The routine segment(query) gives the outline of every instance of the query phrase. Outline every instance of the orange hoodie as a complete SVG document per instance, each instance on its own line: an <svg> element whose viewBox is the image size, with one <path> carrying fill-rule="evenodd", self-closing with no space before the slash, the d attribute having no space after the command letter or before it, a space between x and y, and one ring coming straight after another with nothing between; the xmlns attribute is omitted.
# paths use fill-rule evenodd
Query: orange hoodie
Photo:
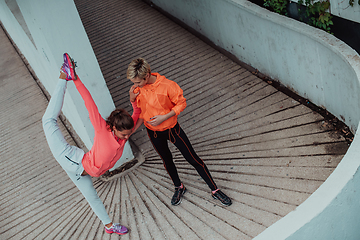
<svg viewBox="0 0 360 240"><path fill-rule="evenodd" d="M109 130L105 120L101 116L95 103L92 97L87 89L78 77L78 80L74 80L75 85L78 91L81 95L85 103L85 105L89 113L89 117L95 131L94 143L90 151L85 154L82 160L82 163L85 170L89 175L94 177L98 177L103 174L108 170L112 168L122 155L123 149L127 139L122 140L116 137L113 132ZM135 125L140 115L140 110L135 103L132 103L133 108L133 112L132 117Z"/></svg>
<svg viewBox="0 0 360 240"><path fill-rule="evenodd" d="M156 76L156 81L152 84L148 84L141 88L137 88L135 91L136 93L140 89L140 93L136 99L137 105L141 110L140 118L144 119L144 123L146 127L154 131L163 131L171 128L175 126L177 122L177 117L186 107L186 100L183 95L183 91L177 83L166 78L157 73L152 73L150 74ZM146 122L151 121L150 117L151 118L157 115L163 115L168 113L173 109L176 115L166 120L157 126L152 126Z"/></svg>

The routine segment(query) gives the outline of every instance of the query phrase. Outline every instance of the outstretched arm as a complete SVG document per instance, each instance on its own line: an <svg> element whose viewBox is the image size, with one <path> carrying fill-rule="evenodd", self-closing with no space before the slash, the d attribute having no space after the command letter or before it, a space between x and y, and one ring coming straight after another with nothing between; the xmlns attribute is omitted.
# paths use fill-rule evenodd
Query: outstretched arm
<svg viewBox="0 0 360 240"><path fill-rule="evenodd" d="M88 111L90 120L95 130L97 130L101 125L105 123L105 121L100 114L96 105L90 93L83 83L81 81L79 77L77 75L77 80L73 81L78 91L82 97L85 103L85 105Z"/></svg>

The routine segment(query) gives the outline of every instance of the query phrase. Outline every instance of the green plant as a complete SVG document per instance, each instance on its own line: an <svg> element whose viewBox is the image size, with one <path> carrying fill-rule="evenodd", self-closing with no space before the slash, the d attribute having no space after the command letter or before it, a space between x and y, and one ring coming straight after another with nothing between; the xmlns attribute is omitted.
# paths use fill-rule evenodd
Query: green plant
<svg viewBox="0 0 360 240"><path fill-rule="evenodd" d="M324 30L330 33L330 26L333 25L332 18L334 17L328 12L330 8L330 0L322 0L318 1L310 0L299 0L298 2L299 6L305 5L305 18L303 18L299 7L299 11L300 19L298 20L305 22L310 25ZM264 6L275 12L283 15L287 15L287 10L288 0L264 0ZM354 0L348 0L351 1L356 1Z"/></svg>
<svg viewBox="0 0 360 240"><path fill-rule="evenodd" d="M333 25L332 19L333 17L328 11L330 8L330 4L329 0L315 2L311 0L306 0L305 3L301 0L297 3L301 4L305 4L306 8L306 14L309 20L307 22L308 24L313 26L324 30L330 33L330 25Z"/></svg>
<svg viewBox="0 0 360 240"><path fill-rule="evenodd" d="M320 1L315 3L309 7L309 12L313 15L310 19L310 25L312 25L316 27L321 28L328 32L330 32L330 25L333 25L332 18L333 18L329 12L325 12L330 8L330 2L326 1L322 2Z"/></svg>
<svg viewBox="0 0 360 240"><path fill-rule="evenodd" d="M286 15L287 15L286 6L287 8L288 0L264 0L264 6L269 8L275 12L279 14Z"/></svg>

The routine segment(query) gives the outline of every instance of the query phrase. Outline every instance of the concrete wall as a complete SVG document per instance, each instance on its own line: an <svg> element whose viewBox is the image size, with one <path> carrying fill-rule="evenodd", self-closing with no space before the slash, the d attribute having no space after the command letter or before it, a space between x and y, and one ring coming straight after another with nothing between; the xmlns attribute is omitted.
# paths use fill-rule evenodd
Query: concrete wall
<svg viewBox="0 0 360 240"><path fill-rule="evenodd" d="M288 87L317 105L322 106L343 121L355 132L358 128L360 117L360 56L352 49L344 43L327 33L291 19L272 13L245 0L152 0L153 4L170 14L206 37L216 45L226 50L241 60ZM267 229L254 239L277 239L358 239L360 235L360 229L357 224L360 220L360 192L357 188L360 183L360 175L358 171L360 166L360 142L357 132L355 138L344 158L333 173L317 191L295 210Z"/></svg>
<svg viewBox="0 0 360 240"><path fill-rule="evenodd" d="M354 5L352 8L349 4L349 1L339 0L330 0L330 12L334 15L350 20L354 21L355 22L360 23L360 4L356 0L354 1Z"/></svg>
<svg viewBox="0 0 360 240"><path fill-rule="evenodd" d="M0 20L12 39L25 57L41 82L49 93L52 94L57 82L60 67L63 62L63 53L68 52L78 63L77 73L92 95L97 105L102 116L106 118L115 107L91 46L74 3L72 0L64 0L60 2L53 0L33 0L29 1L23 0L0 0ZM63 108L63 112L88 149L90 149L93 143L94 131L90 121L82 99L72 82L69 82ZM127 143L125 151L128 156L123 157L133 158L129 145Z"/></svg>

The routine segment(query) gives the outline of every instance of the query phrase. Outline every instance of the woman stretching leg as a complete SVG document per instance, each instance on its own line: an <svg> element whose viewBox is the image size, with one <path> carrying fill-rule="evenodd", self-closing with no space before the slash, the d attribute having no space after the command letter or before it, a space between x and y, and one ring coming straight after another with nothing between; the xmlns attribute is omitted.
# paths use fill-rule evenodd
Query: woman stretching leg
<svg viewBox="0 0 360 240"><path fill-rule="evenodd" d="M108 233L126 234L128 232L127 228L111 221L101 200L97 194L92 181L91 176L99 176L114 166L117 160L121 157L124 145L131 133L141 111L135 105L133 116L131 116L123 109L114 110L106 121L102 118L90 94L75 73L74 68L74 63L67 54L64 54L64 62L58 83L45 112L42 119L44 132L51 151L54 157L77 187L83 195L95 213L105 226L105 231ZM90 150L91 154L85 152L76 146L72 146L66 142L57 122L58 117L62 108L68 80L73 80L84 100L89 113L90 118L95 130L94 146ZM103 151L108 152L108 154L103 154Z"/></svg>

